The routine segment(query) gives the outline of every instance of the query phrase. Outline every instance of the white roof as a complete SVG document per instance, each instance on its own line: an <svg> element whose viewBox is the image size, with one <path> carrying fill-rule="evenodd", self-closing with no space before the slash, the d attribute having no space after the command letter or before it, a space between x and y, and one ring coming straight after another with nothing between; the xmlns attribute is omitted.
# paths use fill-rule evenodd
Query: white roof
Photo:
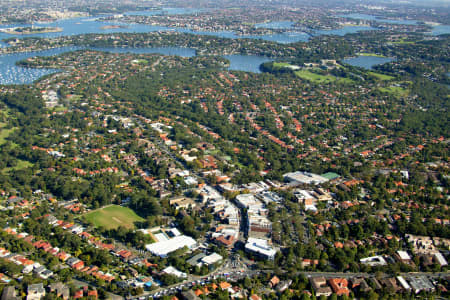
<svg viewBox="0 0 450 300"><path fill-rule="evenodd" d="M236 200L243 206L248 207L252 205L260 203L257 201L253 194L241 194L236 196Z"/></svg>
<svg viewBox="0 0 450 300"><path fill-rule="evenodd" d="M146 245L146 249L152 253L152 254L160 256L165 256L170 253L182 248L186 245L189 249L196 245L196 241L192 238L188 236L182 235L179 236L177 236L172 239Z"/></svg>
<svg viewBox="0 0 450 300"><path fill-rule="evenodd" d="M317 207L315 205L311 204L312 205L305 205L305 210L307 211L311 211L315 212L317 211Z"/></svg>
<svg viewBox="0 0 450 300"><path fill-rule="evenodd" d="M222 256L216 253L213 253L212 255L206 256L201 259L202 262L209 265L213 264L222 260L223 258Z"/></svg>
<svg viewBox="0 0 450 300"><path fill-rule="evenodd" d="M194 177L190 176L188 178L187 176L184 180L187 185L194 185L198 183L198 182Z"/></svg>
<svg viewBox="0 0 450 300"><path fill-rule="evenodd" d="M402 276L397 276L397 279L405 290L410 290L411 288L410 286Z"/></svg>
<svg viewBox="0 0 450 300"><path fill-rule="evenodd" d="M387 263L385 259L381 256L371 256L373 257L369 257L360 259L360 262L364 264L373 265L371 266L382 265L387 265Z"/></svg>
<svg viewBox="0 0 450 300"><path fill-rule="evenodd" d="M176 174L179 176L184 177L189 176L190 172L188 170L184 170Z"/></svg>
<svg viewBox="0 0 450 300"><path fill-rule="evenodd" d="M298 193L300 197L301 196L302 199L309 199L313 198L314 200L314 198L308 191L304 190L298 190L297 195Z"/></svg>
<svg viewBox="0 0 450 300"><path fill-rule="evenodd" d="M162 271L165 273L173 275L179 277L187 277L187 274L182 272L178 270L172 266L170 266L166 268Z"/></svg>
<svg viewBox="0 0 450 300"><path fill-rule="evenodd" d="M219 192L212 187L207 185L208 186L204 186L200 191L201 194L203 194L203 196L206 201L210 199L223 199L223 198Z"/></svg>
<svg viewBox="0 0 450 300"><path fill-rule="evenodd" d="M402 260L411 260L411 258L407 252L405 251L397 251L397 253Z"/></svg>
<svg viewBox="0 0 450 300"><path fill-rule="evenodd" d="M307 172L296 171L298 172L294 172L283 174L283 177L289 181L294 181L302 183L311 184L316 184L323 183L329 181L328 179L319 175Z"/></svg>
<svg viewBox="0 0 450 300"><path fill-rule="evenodd" d="M158 242L166 241L169 239L162 233L157 233L159 234L155 234L154 236Z"/></svg>
<svg viewBox="0 0 450 300"><path fill-rule="evenodd" d="M238 231L235 229L230 228L226 228L222 230L221 229L221 233L227 235L233 235L233 236L237 234Z"/></svg>
<svg viewBox="0 0 450 300"><path fill-rule="evenodd" d="M435 257L438 262L441 266L445 266L448 265L448 264L446 260L443 255L439 252L438 252L434 254Z"/></svg>
<svg viewBox="0 0 450 300"><path fill-rule="evenodd" d="M246 249L255 252L260 253L268 257L274 257L276 253L276 250L274 249L269 245L267 240L254 238L248 238L247 244L245 246Z"/></svg>
<svg viewBox="0 0 450 300"><path fill-rule="evenodd" d="M180 236L181 234L177 228L173 228L170 230L174 236Z"/></svg>

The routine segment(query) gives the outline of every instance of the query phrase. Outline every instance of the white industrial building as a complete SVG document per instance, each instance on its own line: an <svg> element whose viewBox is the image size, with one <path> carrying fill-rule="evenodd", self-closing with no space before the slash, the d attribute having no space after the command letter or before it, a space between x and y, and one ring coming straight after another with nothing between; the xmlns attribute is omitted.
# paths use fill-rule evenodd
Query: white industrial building
<svg viewBox="0 0 450 300"><path fill-rule="evenodd" d="M245 250L262 258L272 260L275 258L276 250L272 247L269 244L267 240L254 238L248 238L248 240L245 246Z"/></svg>
<svg viewBox="0 0 450 300"><path fill-rule="evenodd" d="M161 271L167 274L177 276L175 277L186 278L187 276L187 274L178 270L175 268L171 266L170 266L166 268Z"/></svg>
<svg viewBox="0 0 450 300"><path fill-rule="evenodd" d="M313 184L315 185L324 183L330 180L328 180L328 179L319 175L307 172L306 172L296 171L298 172L287 173L283 175L283 176L286 181L293 182L301 184Z"/></svg>
<svg viewBox="0 0 450 300"><path fill-rule="evenodd" d="M222 256L216 253L213 253L209 255L202 258L201 261L203 263L207 265L211 265L220 262L223 258Z"/></svg>
<svg viewBox="0 0 450 300"><path fill-rule="evenodd" d="M151 244L146 245L146 249L155 255L162 257L167 257L168 254L182 248L186 246L190 249L194 248L198 243L192 238L188 236L183 235L179 235L171 239L162 240L158 242Z"/></svg>
<svg viewBox="0 0 450 300"><path fill-rule="evenodd" d="M381 256L372 256L374 257L369 257L360 259L360 262L363 264L371 266L382 266L387 265L387 263L385 259Z"/></svg>
<svg viewBox="0 0 450 300"><path fill-rule="evenodd" d="M434 256L436 260L439 264L441 266L447 266L448 264L446 260L443 255L439 252L435 252L437 253L434 253Z"/></svg>
<svg viewBox="0 0 450 300"><path fill-rule="evenodd" d="M411 289L410 285L407 282L402 276L397 276L397 279L400 284L401 284L402 288L406 290L406 291L410 291Z"/></svg>

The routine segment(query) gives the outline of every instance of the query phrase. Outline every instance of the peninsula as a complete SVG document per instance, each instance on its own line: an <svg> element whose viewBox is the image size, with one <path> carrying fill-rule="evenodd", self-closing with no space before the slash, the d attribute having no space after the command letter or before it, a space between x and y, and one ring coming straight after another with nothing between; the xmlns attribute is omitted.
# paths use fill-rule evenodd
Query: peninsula
<svg viewBox="0 0 450 300"><path fill-rule="evenodd" d="M49 33L56 32L62 32L63 30L62 28L58 27L38 27L32 26L30 27L16 27L10 28L0 29L0 31L5 33L15 35L19 34L23 35L28 34Z"/></svg>

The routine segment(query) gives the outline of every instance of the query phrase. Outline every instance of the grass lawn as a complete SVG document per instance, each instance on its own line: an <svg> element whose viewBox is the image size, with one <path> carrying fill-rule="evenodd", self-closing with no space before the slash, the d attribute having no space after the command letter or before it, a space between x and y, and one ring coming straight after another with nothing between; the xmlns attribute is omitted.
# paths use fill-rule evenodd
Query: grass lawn
<svg viewBox="0 0 450 300"><path fill-rule="evenodd" d="M373 53L369 53L361 52L363 53L358 53L359 56L370 56L383 58L387 58L386 56L378 54Z"/></svg>
<svg viewBox="0 0 450 300"><path fill-rule="evenodd" d="M6 124L2 123L0 125L0 145L2 145L6 143L6 139L16 128L7 129L3 129L3 128L5 125Z"/></svg>
<svg viewBox="0 0 450 300"><path fill-rule="evenodd" d="M4 174L6 174L11 171L16 171L24 169L30 167L32 167L34 164L28 161L21 160L19 159L16 166L14 167L4 168L1 172Z"/></svg>
<svg viewBox="0 0 450 300"><path fill-rule="evenodd" d="M414 44L416 43L412 41L408 41L405 39L400 39L400 40L392 42L390 43L399 45L404 44Z"/></svg>
<svg viewBox="0 0 450 300"><path fill-rule="evenodd" d="M53 108L50 109L53 111L58 112L62 112L67 110L67 108L63 106L57 106Z"/></svg>
<svg viewBox="0 0 450 300"><path fill-rule="evenodd" d="M407 96L409 92L408 91L407 89L401 87L391 86L389 87L379 88L380 91L391 94L397 97L402 97Z"/></svg>
<svg viewBox="0 0 450 300"><path fill-rule="evenodd" d="M275 62L274 61L273 66L279 68L290 67L291 65L291 64L283 62Z"/></svg>
<svg viewBox="0 0 450 300"><path fill-rule="evenodd" d="M219 153L219 150L215 149L213 150L207 150L206 149L205 154L211 155L215 155Z"/></svg>
<svg viewBox="0 0 450 300"><path fill-rule="evenodd" d="M121 226L128 228L134 228L134 222L144 221L144 219L138 216L134 211L129 208L116 205L112 205L107 207L96 210L88 213L83 216L84 219L94 224L94 226L99 227L101 226L107 229L112 229Z"/></svg>
<svg viewBox="0 0 450 300"><path fill-rule="evenodd" d="M387 81L395 79L394 78L394 77L387 75L374 72L369 72L369 74L383 81Z"/></svg>
<svg viewBox="0 0 450 300"><path fill-rule="evenodd" d="M346 83L350 83L354 82L350 79L346 78L341 78L330 75L322 75L311 72L307 70L301 70L295 72L296 76L300 77L300 78L311 81L317 83L326 83L338 81Z"/></svg>
<svg viewBox="0 0 450 300"><path fill-rule="evenodd" d="M77 94L73 94L68 98L67 98L68 100L73 101L78 101L82 99L84 97L81 95Z"/></svg>
<svg viewBox="0 0 450 300"><path fill-rule="evenodd" d="M132 63L141 64L148 64L148 60L144 59L137 59L132 61L134 62Z"/></svg>

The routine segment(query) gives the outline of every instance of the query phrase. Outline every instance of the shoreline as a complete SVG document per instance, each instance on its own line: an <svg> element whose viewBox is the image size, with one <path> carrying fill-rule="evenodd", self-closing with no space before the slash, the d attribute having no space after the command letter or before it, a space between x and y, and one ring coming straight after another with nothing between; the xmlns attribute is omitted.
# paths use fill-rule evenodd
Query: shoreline
<svg viewBox="0 0 450 300"><path fill-rule="evenodd" d="M8 28L0 29L0 32L13 35L23 35L34 34L47 33L62 32L64 28L56 27L38 27L34 28L30 27L15 27L11 28ZM25 29L25 31L16 31L19 29Z"/></svg>

